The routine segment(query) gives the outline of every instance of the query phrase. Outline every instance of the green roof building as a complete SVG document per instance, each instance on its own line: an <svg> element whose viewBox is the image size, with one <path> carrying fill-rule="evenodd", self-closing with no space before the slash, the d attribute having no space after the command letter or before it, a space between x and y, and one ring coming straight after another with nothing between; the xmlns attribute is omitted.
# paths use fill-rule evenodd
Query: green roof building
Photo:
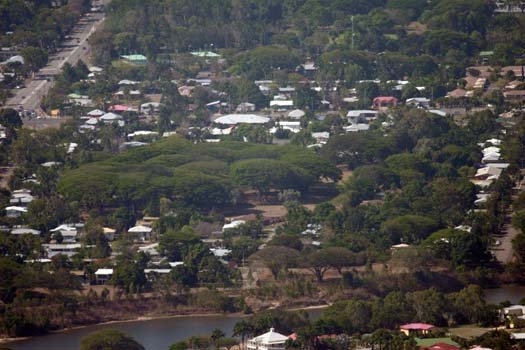
<svg viewBox="0 0 525 350"><path fill-rule="evenodd" d="M147 59L144 55L138 54L135 54L131 55L122 55L121 58L129 62L129 63L142 65L147 63Z"/></svg>

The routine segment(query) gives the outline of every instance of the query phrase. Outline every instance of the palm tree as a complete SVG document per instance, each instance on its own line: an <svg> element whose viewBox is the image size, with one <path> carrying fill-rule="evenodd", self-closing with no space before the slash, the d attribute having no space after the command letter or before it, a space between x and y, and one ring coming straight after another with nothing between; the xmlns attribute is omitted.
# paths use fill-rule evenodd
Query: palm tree
<svg viewBox="0 0 525 350"><path fill-rule="evenodd" d="M241 348L245 348L245 343L248 337L253 334L253 328L252 324L244 320L240 320L242 321L237 322L234 327L233 330L233 336L236 337L240 337L241 339Z"/></svg>
<svg viewBox="0 0 525 350"><path fill-rule="evenodd" d="M217 328L212 331L211 338L214 342L216 346L217 349L221 348L220 347L220 339L225 337L225 333L220 329Z"/></svg>

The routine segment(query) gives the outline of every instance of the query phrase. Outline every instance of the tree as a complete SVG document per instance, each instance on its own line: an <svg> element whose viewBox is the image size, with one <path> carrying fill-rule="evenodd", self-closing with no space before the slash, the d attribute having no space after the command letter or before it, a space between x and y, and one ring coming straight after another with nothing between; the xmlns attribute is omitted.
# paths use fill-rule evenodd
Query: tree
<svg viewBox="0 0 525 350"><path fill-rule="evenodd" d="M353 253L348 249L341 247L329 247L310 253L306 258L304 262L306 267L314 273L319 283L322 282L325 274L330 268L335 268L341 274L344 267L355 265L355 258Z"/></svg>
<svg viewBox="0 0 525 350"><path fill-rule="evenodd" d="M418 215L404 215L385 221L381 226L381 230L390 237L391 243L397 243L401 242L408 243L413 243L421 241L427 237L438 228L438 224L430 218Z"/></svg>
<svg viewBox="0 0 525 350"><path fill-rule="evenodd" d="M144 347L131 337L117 330L111 329L107 329L91 333L81 339L80 350L144 350Z"/></svg>
<svg viewBox="0 0 525 350"><path fill-rule="evenodd" d="M193 233L191 229L187 228L180 231L172 231L170 230L163 234L160 239L159 244L160 253L167 257L171 261L181 261L185 260L189 252L192 248L194 246L201 243L198 237Z"/></svg>
<svg viewBox="0 0 525 350"><path fill-rule="evenodd" d="M37 71L47 63L48 57L47 52L40 48L36 47L25 47L19 52L24 59L24 63L27 67L29 71L33 72Z"/></svg>
<svg viewBox="0 0 525 350"><path fill-rule="evenodd" d="M268 246L256 253L250 257L251 260L260 261L268 268L269 268L274 278L276 279L280 271L285 270L295 265L299 256L299 252L296 250L291 248L280 246Z"/></svg>
<svg viewBox="0 0 525 350"><path fill-rule="evenodd" d="M451 262L457 266L462 265L468 267L474 267L486 265L491 259L491 255L487 250L487 244L477 235L473 233L466 233L461 235L451 242Z"/></svg>
<svg viewBox="0 0 525 350"><path fill-rule="evenodd" d="M313 181L303 169L282 161L271 159L251 159L235 162L230 169L230 173L234 180L240 185L254 188L261 194L266 194L272 189L295 189L302 191Z"/></svg>
<svg viewBox="0 0 525 350"><path fill-rule="evenodd" d="M225 337L225 333L220 329L217 328L213 330L210 338L211 338L215 345L218 350L220 347L220 340Z"/></svg>
<svg viewBox="0 0 525 350"><path fill-rule="evenodd" d="M245 347L245 342L249 336L253 335L253 325L245 320L241 320L234 325L233 332L233 336L236 337L240 337L241 339L241 345Z"/></svg>
<svg viewBox="0 0 525 350"><path fill-rule="evenodd" d="M18 112L15 110L11 108L5 108L0 110L0 124L3 126L7 128L14 129L20 128L23 124Z"/></svg>

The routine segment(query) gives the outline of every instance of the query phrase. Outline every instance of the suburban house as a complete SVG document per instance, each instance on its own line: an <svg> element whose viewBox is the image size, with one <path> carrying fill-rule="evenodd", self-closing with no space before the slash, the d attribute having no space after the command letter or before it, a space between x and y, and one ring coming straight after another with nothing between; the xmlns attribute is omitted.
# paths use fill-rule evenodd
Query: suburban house
<svg viewBox="0 0 525 350"><path fill-rule="evenodd" d="M512 91L507 91L503 92L503 95L506 100L510 102L521 102L525 101L525 90L510 90Z"/></svg>
<svg viewBox="0 0 525 350"><path fill-rule="evenodd" d="M142 225L138 225L128 229L128 233L132 233L137 235L139 239L145 241L150 239L153 231L154 230L150 227Z"/></svg>
<svg viewBox="0 0 525 350"><path fill-rule="evenodd" d="M75 242L78 236L78 232L77 227L76 227L72 225L62 224L55 228L50 230L51 233L56 233L60 232L64 240L64 242Z"/></svg>
<svg viewBox="0 0 525 350"><path fill-rule="evenodd" d="M38 230L33 229L24 227L18 227L20 228L15 228L9 232L13 235L24 235L28 234L38 236L42 233Z"/></svg>
<svg viewBox="0 0 525 350"><path fill-rule="evenodd" d="M479 168L477 171L474 177L479 180L483 180L492 179L497 180L501 174L503 170L503 169L495 167L489 166L485 166L487 167Z"/></svg>
<svg viewBox="0 0 525 350"><path fill-rule="evenodd" d="M364 123L364 122L373 120L377 119L378 111L372 110L350 110L347 114L348 122L352 123L353 124Z"/></svg>
<svg viewBox="0 0 525 350"><path fill-rule="evenodd" d="M402 325L400 327L400 331L406 335L408 336L416 334L420 334L425 335L429 333L432 328L434 328L434 325L422 323L412 323L408 324Z"/></svg>
<svg viewBox="0 0 525 350"><path fill-rule="evenodd" d="M392 96L379 96L373 99L373 108L379 110L383 110L388 109L388 108L397 106L398 102L398 99Z"/></svg>
<svg viewBox="0 0 525 350"><path fill-rule="evenodd" d="M108 241L112 241L116 238L115 237L116 230L111 228L105 227L103 227L103 232L105 236Z"/></svg>
<svg viewBox="0 0 525 350"><path fill-rule="evenodd" d="M143 65L147 64L147 59L144 55L138 54L135 54L131 55L123 55L120 57L129 63L139 65Z"/></svg>
<svg viewBox="0 0 525 350"><path fill-rule="evenodd" d="M113 269L111 268L99 268L95 273L96 280L96 284L100 284L102 285L107 283L111 278L113 274Z"/></svg>
<svg viewBox="0 0 525 350"><path fill-rule="evenodd" d="M410 98L406 100L406 105L415 107L428 109L430 106L430 99L423 97L416 97L414 98Z"/></svg>
<svg viewBox="0 0 525 350"><path fill-rule="evenodd" d="M271 108L282 109L290 109L294 107L294 103L293 100L284 100L278 99L280 100L274 100L270 101L270 106Z"/></svg>
<svg viewBox="0 0 525 350"><path fill-rule="evenodd" d="M452 340L451 338L447 337L441 338L416 338L416 343L420 350L460 350L460 345Z"/></svg>
<svg viewBox="0 0 525 350"><path fill-rule="evenodd" d="M255 111L256 107L256 105L252 103L246 102L241 102L237 107L235 111L238 113L244 113L251 112Z"/></svg>
<svg viewBox="0 0 525 350"><path fill-rule="evenodd" d="M160 109L162 105L161 103L157 102L149 102L141 104L140 108L140 112L143 114L156 114L160 113Z"/></svg>
<svg viewBox="0 0 525 350"><path fill-rule="evenodd" d="M312 136L316 141L317 143L324 144L329 141L330 136L329 132L314 132L313 134L312 132Z"/></svg>
<svg viewBox="0 0 525 350"><path fill-rule="evenodd" d="M61 255L66 255L67 257L71 257L76 254L77 254L81 247L81 243L65 243L67 244L61 243L63 244L44 244L42 245L46 251L47 253L48 258L51 258L56 255L63 254Z"/></svg>
<svg viewBox="0 0 525 350"><path fill-rule="evenodd" d="M34 198L31 194L31 191L27 189L21 189L13 191L9 202L11 205L26 206L34 200Z"/></svg>
<svg viewBox="0 0 525 350"><path fill-rule="evenodd" d="M302 118L305 114L305 112L299 109L297 109L290 111L288 114L288 118L293 119L298 119Z"/></svg>
<svg viewBox="0 0 525 350"><path fill-rule="evenodd" d="M517 319L525 321L525 306L523 305L511 305L513 306L503 308L502 313L503 318L509 321L509 328L515 328L515 324L514 324Z"/></svg>
<svg viewBox="0 0 525 350"><path fill-rule="evenodd" d="M212 122L218 124L228 125L247 124L264 124L269 122L271 120L267 117L253 114L230 114L219 117Z"/></svg>
<svg viewBox="0 0 525 350"><path fill-rule="evenodd" d="M272 327L269 332L248 340L247 349L252 350L285 350L285 344L289 338L289 337L283 335L275 331Z"/></svg>
<svg viewBox="0 0 525 350"><path fill-rule="evenodd" d="M9 206L5 208L6 213L6 217L13 218L17 218L26 213L27 213L27 208L18 206Z"/></svg>

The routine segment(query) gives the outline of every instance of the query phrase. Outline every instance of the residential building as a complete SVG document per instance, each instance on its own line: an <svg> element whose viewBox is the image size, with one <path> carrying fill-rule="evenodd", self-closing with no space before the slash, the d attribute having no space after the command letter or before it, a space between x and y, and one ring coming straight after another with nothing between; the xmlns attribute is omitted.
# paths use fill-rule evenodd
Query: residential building
<svg viewBox="0 0 525 350"><path fill-rule="evenodd" d="M400 327L400 331L406 335L408 336L416 334L420 334L424 335L429 334L430 330L434 328L434 325L422 323L408 323L410 324L401 325Z"/></svg>
<svg viewBox="0 0 525 350"><path fill-rule="evenodd" d="M392 96L379 96L373 99L373 108L379 110L384 110L393 107L397 106L398 102L398 99Z"/></svg>
<svg viewBox="0 0 525 350"><path fill-rule="evenodd" d="M270 331L264 334L248 340L247 349L250 350L285 350L285 344L289 338L277 332L275 332L274 328L271 328Z"/></svg>

